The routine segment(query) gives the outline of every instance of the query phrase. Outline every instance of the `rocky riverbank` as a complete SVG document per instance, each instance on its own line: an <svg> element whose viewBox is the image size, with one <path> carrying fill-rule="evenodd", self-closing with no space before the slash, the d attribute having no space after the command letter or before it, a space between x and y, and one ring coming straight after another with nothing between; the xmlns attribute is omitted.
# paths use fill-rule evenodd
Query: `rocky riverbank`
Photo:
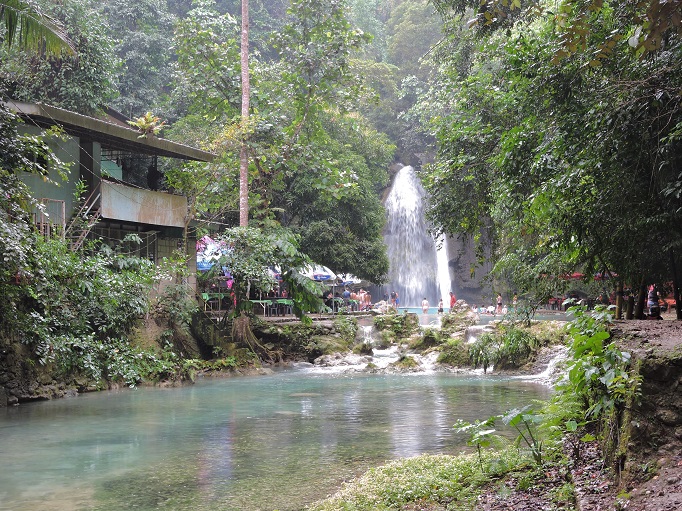
<svg viewBox="0 0 682 511"><path fill-rule="evenodd" d="M597 442L567 442L565 451L568 461L565 471L553 469L541 473L529 488L523 490L523 481L517 476L510 476L489 486L479 500L476 509L488 511L568 509L559 503L558 496L565 490L568 480L573 484L573 497L578 511L669 511L682 509L682 322L672 320L660 321L632 321L617 321L611 331L620 349L631 353L634 365L638 366L641 379L641 394L626 417L627 423L621 424L621 434L625 439L622 452L610 466L605 460ZM417 509L432 511L446 510L439 504Z"/></svg>

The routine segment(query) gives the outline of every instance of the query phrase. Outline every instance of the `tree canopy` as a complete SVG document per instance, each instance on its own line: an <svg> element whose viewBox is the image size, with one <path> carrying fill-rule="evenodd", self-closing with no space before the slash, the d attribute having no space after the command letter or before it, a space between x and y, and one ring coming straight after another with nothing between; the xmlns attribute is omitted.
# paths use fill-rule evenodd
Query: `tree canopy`
<svg viewBox="0 0 682 511"><path fill-rule="evenodd" d="M515 0L407 0L385 3L368 0L251 2L250 103L248 122L240 117L241 69L239 54L240 1L226 1L112 0L96 5L86 1L69 0L58 5L37 3L34 9L60 19L79 56L54 55L43 61L5 44L0 65L11 98L43 101L89 113L108 103L135 117L151 110L168 120L167 137L214 151L219 157L211 165L163 166L166 186L189 196L188 224L235 226L239 207L235 191L241 141L248 151L250 225L266 230L284 227L299 236L301 249L318 263L380 283L389 268L381 236L385 221L380 197L388 182L387 167L397 159L417 165L429 196L429 214L435 231L453 236L469 235L479 242L480 255L496 262L499 282L517 290L540 286L542 276L553 276L556 289L565 284L558 276L578 270L587 276L607 272L636 287L641 280L666 282L677 279L682 183L678 161L680 134L680 2L579 0L555 2ZM4 1L4 19L12 8L16 4Z"/></svg>
<svg viewBox="0 0 682 511"><path fill-rule="evenodd" d="M655 21L653 10L642 11L641 3L563 2L554 11L541 2L521 10L520 2L475 2L476 30L466 16L451 16L447 40L433 57L441 61L440 76L415 108L438 138L436 161L422 173L432 198L430 213L439 230L449 233L489 234L499 276L505 276L511 288L525 290L541 277L554 276L557 289L562 286L561 275L580 269L588 277L603 271L638 289L640 282L675 282L680 239L679 132L682 120L679 97L674 91L680 87L680 40L675 22ZM466 2L438 3L460 13L471 6Z"/></svg>

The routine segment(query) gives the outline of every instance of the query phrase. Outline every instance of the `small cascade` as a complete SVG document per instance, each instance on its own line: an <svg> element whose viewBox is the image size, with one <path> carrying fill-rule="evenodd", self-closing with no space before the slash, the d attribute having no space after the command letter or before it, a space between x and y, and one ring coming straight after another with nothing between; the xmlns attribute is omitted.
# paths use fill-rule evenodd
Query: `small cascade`
<svg viewBox="0 0 682 511"><path fill-rule="evenodd" d="M400 359L402 352L399 346L393 345L385 349L374 348L372 355L341 354L325 355L316 359L314 365L297 365L298 369L316 372L331 373L347 373L366 372L370 363L373 371L395 372L391 365ZM425 355L417 354L409 354L418 364L418 368L408 372L432 372L441 370L437 363L438 353L432 352Z"/></svg>
<svg viewBox="0 0 682 511"><path fill-rule="evenodd" d="M372 345L374 344L374 340L372 336L373 329L373 325L369 324L371 325L365 325L360 327L363 333L363 341L365 344Z"/></svg>
<svg viewBox="0 0 682 511"><path fill-rule="evenodd" d="M484 324L479 324L470 326L466 329L465 336L465 340L467 344L472 344L476 342L483 334L494 331L494 325L489 323Z"/></svg>
<svg viewBox="0 0 682 511"><path fill-rule="evenodd" d="M538 360L538 364L546 364L545 369L539 373L534 375L521 376L517 377L520 379L537 381L538 380L550 383L555 380L560 373L560 364L568 357L568 347L561 345L555 346L541 354Z"/></svg>
<svg viewBox="0 0 682 511"><path fill-rule="evenodd" d="M451 287L445 243L437 243L429 232L429 225L424 216L424 190L412 166L405 166L397 173L385 203L387 219L384 237L390 262L389 284L383 288L386 294L396 291L399 295L401 307L419 307L424 297L428 300L431 307L436 307L442 297L447 304L447 297Z"/></svg>
<svg viewBox="0 0 682 511"><path fill-rule="evenodd" d="M373 349L373 358L372 363L378 367L378 368L383 369L396 362L399 360L400 356L399 348L395 345L385 349Z"/></svg>

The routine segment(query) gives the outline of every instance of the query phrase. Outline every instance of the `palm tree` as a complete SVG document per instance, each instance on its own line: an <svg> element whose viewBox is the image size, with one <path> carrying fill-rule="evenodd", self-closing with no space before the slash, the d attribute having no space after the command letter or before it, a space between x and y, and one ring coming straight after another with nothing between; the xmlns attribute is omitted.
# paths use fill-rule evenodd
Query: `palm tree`
<svg viewBox="0 0 682 511"><path fill-rule="evenodd" d="M55 19L41 12L39 6L32 0L0 0L0 25L4 25L4 31L0 35L0 43L9 46L15 44L20 47L30 49L49 54L57 54L63 51L74 54L75 48L60 23Z"/></svg>

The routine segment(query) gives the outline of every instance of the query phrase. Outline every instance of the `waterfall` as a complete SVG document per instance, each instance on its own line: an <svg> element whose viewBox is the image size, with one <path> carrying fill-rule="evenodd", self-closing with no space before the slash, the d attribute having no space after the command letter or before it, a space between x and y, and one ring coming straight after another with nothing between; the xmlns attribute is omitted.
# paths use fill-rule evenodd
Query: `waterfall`
<svg viewBox="0 0 682 511"><path fill-rule="evenodd" d="M449 293L451 289L452 283L450 276L449 267L448 254L445 242L445 237L441 234L436 241L436 251L438 278L440 289L440 297L443 301L444 307L449 309L450 300ZM437 306L437 302L432 305Z"/></svg>
<svg viewBox="0 0 682 511"><path fill-rule="evenodd" d="M444 243L437 243L428 231L429 226L424 217L423 201L425 193L412 166L405 166L397 173L390 191L385 202L387 221L384 237L390 262L389 283L384 289L387 294L393 291L399 292L400 306L418 307L425 296L431 307L436 307L440 298L444 300L445 308L449 306L448 294L450 290L450 279L447 264L447 255ZM436 245L441 245L440 251Z"/></svg>
<svg viewBox="0 0 682 511"><path fill-rule="evenodd" d="M363 335L363 342L366 344L370 345L374 344L374 340L372 335L373 329L373 325L369 324L371 325L363 325L359 327L362 329Z"/></svg>

